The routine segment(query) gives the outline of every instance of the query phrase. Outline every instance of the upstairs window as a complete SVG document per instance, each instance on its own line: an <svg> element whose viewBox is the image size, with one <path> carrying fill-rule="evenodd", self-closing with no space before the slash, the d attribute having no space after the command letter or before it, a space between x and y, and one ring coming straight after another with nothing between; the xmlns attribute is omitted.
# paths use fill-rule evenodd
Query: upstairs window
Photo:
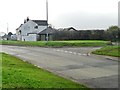
<svg viewBox="0 0 120 90"><path fill-rule="evenodd" d="M21 30L20 29L19 34L21 34Z"/></svg>
<svg viewBox="0 0 120 90"><path fill-rule="evenodd" d="M38 29L38 26L33 27L36 29Z"/></svg>

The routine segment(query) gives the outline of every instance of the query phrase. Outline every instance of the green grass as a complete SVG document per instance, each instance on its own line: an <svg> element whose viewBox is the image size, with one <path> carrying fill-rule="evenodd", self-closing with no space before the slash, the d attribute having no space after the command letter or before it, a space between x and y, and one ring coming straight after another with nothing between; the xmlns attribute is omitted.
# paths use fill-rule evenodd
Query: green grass
<svg viewBox="0 0 120 90"><path fill-rule="evenodd" d="M113 56L116 57L120 57L120 52L119 54L120 48L120 46L106 46L108 47L104 47L95 51L91 52L94 54L103 55Z"/></svg>
<svg viewBox="0 0 120 90"><path fill-rule="evenodd" d="M43 41L35 41L37 42L31 41L1 41L0 44L7 45L20 45L29 46L33 46L48 47L66 47L64 46L69 47L80 47L87 46L85 47L90 46L92 47L97 46L102 46L111 45L111 42L109 41L95 40L73 40L69 41L47 41L49 42Z"/></svg>
<svg viewBox="0 0 120 90"><path fill-rule="evenodd" d="M15 57L4 53L2 53L2 88L19 88L20 90L26 88L31 88L32 90L36 88L84 88L85 90L88 89L88 88L82 85L78 84L74 82L63 78L53 74L47 71L34 66Z"/></svg>
<svg viewBox="0 0 120 90"><path fill-rule="evenodd" d="M1 90L2 86L2 54L0 54L0 90Z"/></svg>

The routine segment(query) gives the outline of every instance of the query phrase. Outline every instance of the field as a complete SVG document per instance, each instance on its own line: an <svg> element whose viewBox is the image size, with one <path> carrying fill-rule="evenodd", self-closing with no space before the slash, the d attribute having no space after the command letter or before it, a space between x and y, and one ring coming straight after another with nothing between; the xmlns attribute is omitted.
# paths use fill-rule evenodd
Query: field
<svg viewBox="0 0 120 90"><path fill-rule="evenodd" d="M92 52L93 54L104 55L112 56L116 57L120 57L120 52L119 54L120 48L120 46L106 46L108 47L104 47L98 50Z"/></svg>
<svg viewBox="0 0 120 90"><path fill-rule="evenodd" d="M19 45L22 46L20 45L27 46L33 46L48 47L87 47L88 46L93 47L102 46L111 45L111 42L109 41L95 40L72 40L74 41L70 40L72 41L47 41L49 42L45 41L35 41L37 42L31 41L1 41L0 44L7 45Z"/></svg>
<svg viewBox="0 0 120 90"><path fill-rule="evenodd" d="M47 71L34 66L15 57L4 53L3 53L1 54L0 55L2 55L2 60L1 59L0 61L2 61L2 84L2 88L9 88L13 89L12 88L16 90L18 87L19 89L20 90L24 90L22 89L27 90L25 89L30 88L29 90L31 89L32 90L36 88L36 89L41 88L84 88L85 90L88 88L84 86L76 83L72 81L68 80L53 74Z"/></svg>

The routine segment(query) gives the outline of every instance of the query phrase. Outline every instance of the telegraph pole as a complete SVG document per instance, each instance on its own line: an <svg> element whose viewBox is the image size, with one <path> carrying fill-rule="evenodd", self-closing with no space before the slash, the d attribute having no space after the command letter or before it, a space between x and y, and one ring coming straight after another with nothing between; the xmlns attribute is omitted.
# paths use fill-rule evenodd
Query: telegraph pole
<svg viewBox="0 0 120 90"><path fill-rule="evenodd" d="M48 27L48 0L46 0L46 15L47 25L47 29ZM48 43L49 36L47 30L46 31L46 39Z"/></svg>
<svg viewBox="0 0 120 90"><path fill-rule="evenodd" d="M46 15L47 25L48 23L48 0L46 0Z"/></svg>
<svg viewBox="0 0 120 90"><path fill-rule="evenodd" d="M7 22L7 35L9 30L8 24Z"/></svg>

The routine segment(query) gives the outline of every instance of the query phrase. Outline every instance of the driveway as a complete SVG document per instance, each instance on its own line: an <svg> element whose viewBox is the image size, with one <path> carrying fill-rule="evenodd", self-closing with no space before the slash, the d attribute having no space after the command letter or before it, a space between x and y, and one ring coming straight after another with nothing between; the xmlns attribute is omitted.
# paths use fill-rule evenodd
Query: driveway
<svg viewBox="0 0 120 90"><path fill-rule="evenodd" d="M90 54L91 51L97 49L101 47L95 47L97 48L92 47L76 48L47 48L35 47L9 46L6 45L2 47L2 52L3 52L16 56L37 66L48 70L58 75L72 80L78 82L78 83L87 85L88 87L95 88L118 88L118 62L115 60L113 60L118 58L109 59L105 57L94 55Z"/></svg>

